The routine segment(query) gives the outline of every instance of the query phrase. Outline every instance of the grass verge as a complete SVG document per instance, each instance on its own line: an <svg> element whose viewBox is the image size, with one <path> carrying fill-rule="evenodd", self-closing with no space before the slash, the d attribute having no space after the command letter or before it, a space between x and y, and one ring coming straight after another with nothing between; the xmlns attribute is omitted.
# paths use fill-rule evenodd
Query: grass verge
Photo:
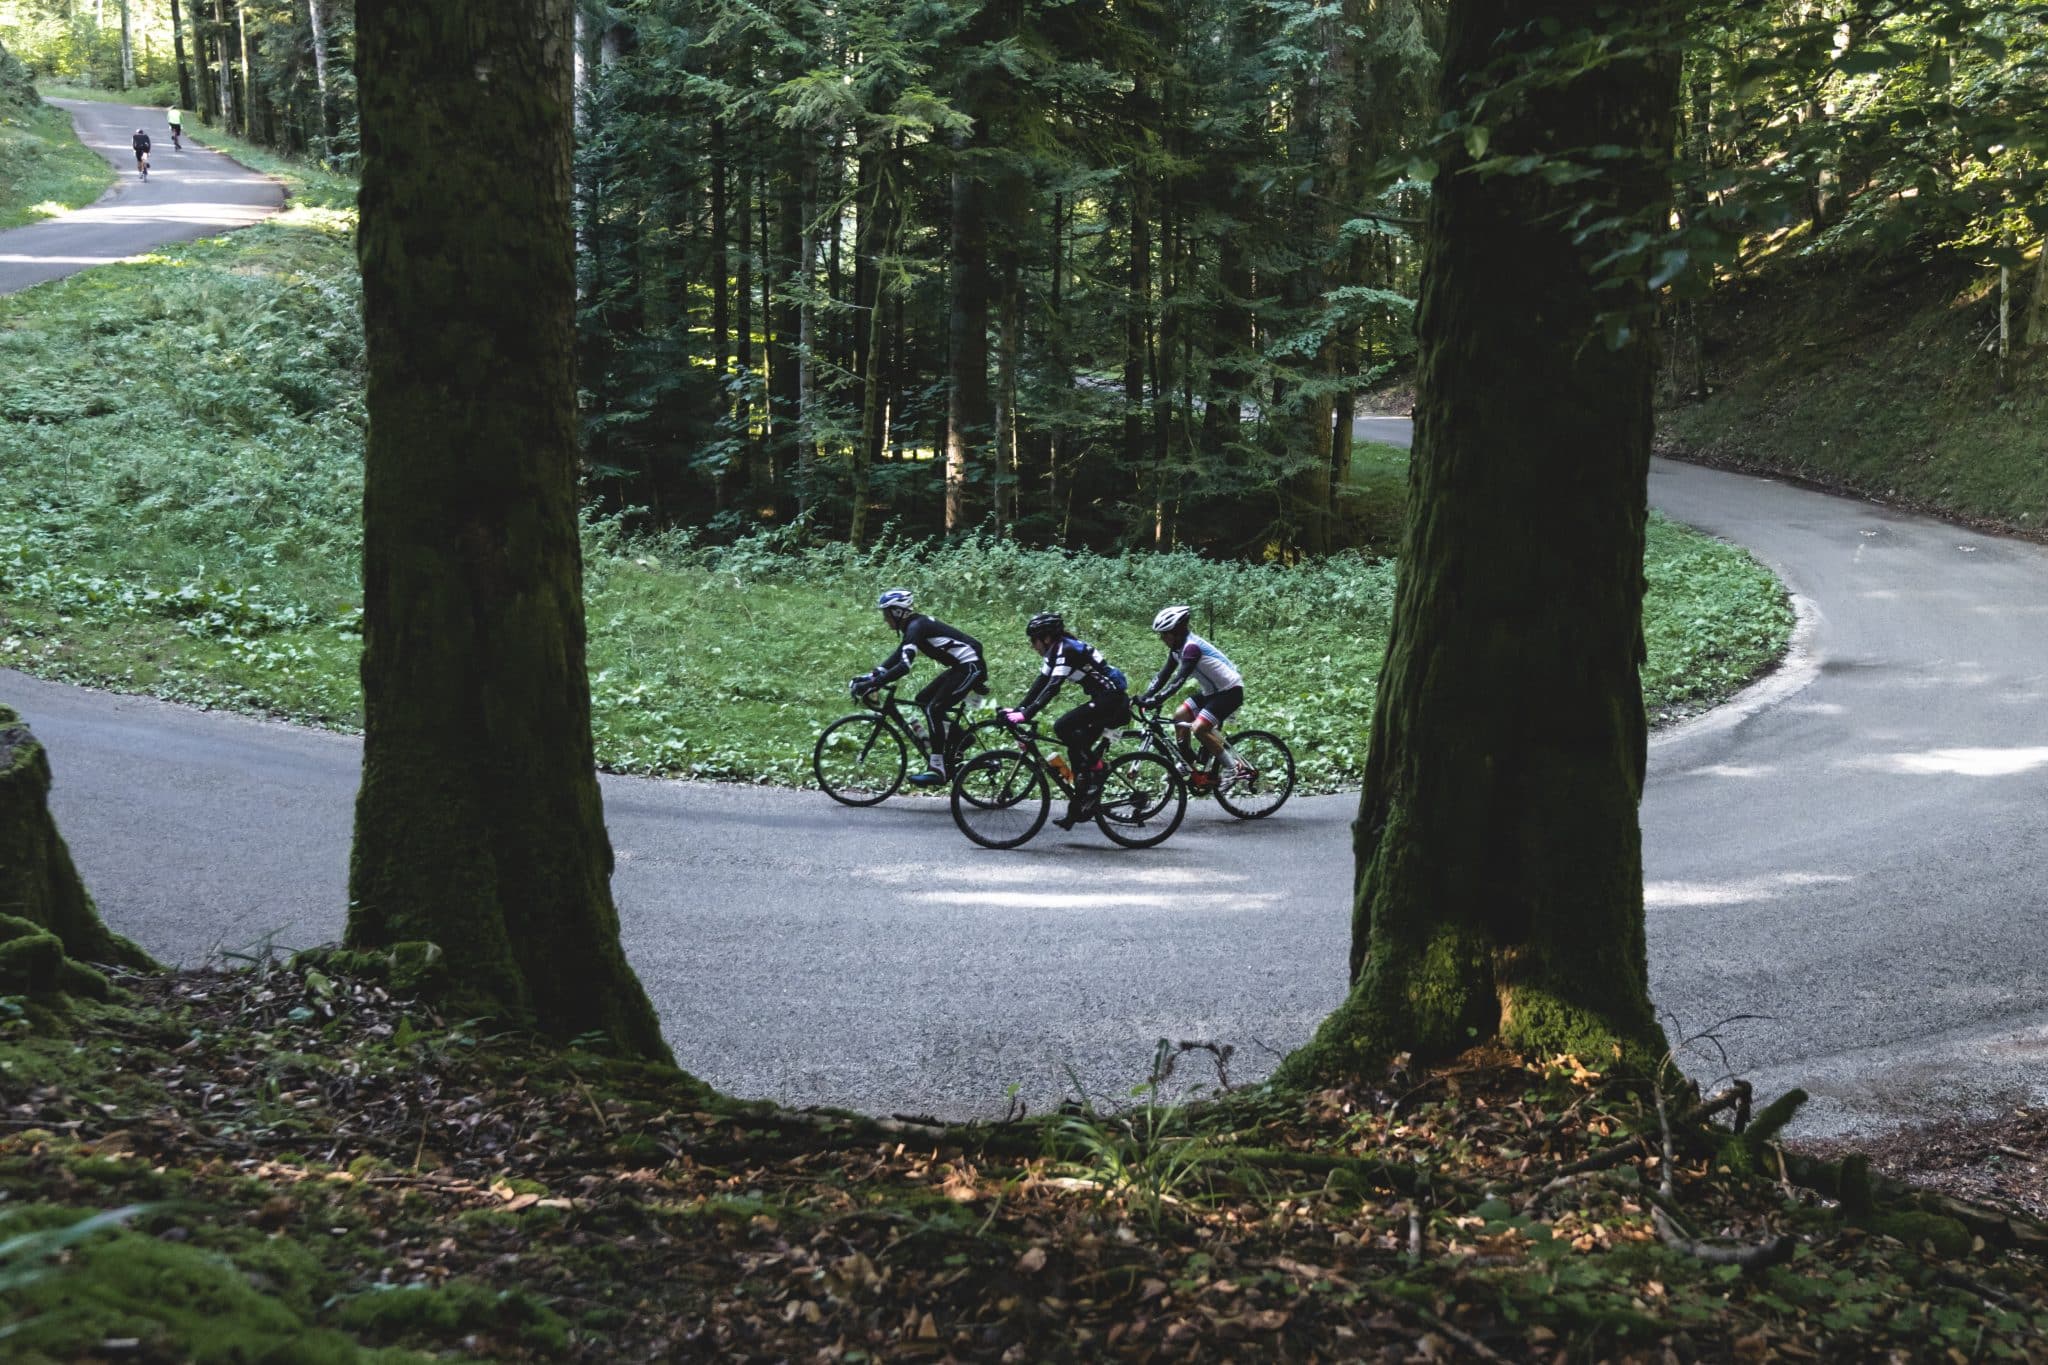
<svg viewBox="0 0 2048 1365"><path fill-rule="evenodd" d="M342 726L358 724L359 535L362 341L346 212L300 207L276 222L0 300L0 666L128 690ZM1030 612L1052 606L1137 680L1147 680L1162 658L1146 627L1157 606L1180 599L1197 604L1197 627L1229 652L1250 678L1244 724L1278 729L1294 743L1306 789L1333 789L1358 777L1394 590L1391 562L1345 555L1298 567L1208 563L1191 554L1073 555L991 541L799 549L772 534L731 546L703 546L684 533L634 537L613 520L586 528L589 653L599 757L612 770L802 784L816 731L844 709L844 680L873 666L893 645L872 606L878 588L909 583L930 608L989 646L996 700L1018 698L1037 669L1020 629ZM1776 582L1741 552L1660 521L1650 530L1647 705L1658 716L1698 708L1766 668L1782 648L1790 620ZM1403 456L1391 447L1365 447L1360 463L1386 484Z"/></svg>
<svg viewBox="0 0 2048 1365"><path fill-rule="evenodd" d="M1943 258L1858 269L1773 266L1716 304L1709 399L1667 403L1660 415L1660 434L1667 451L1681 456L1788 475L1916 509L2039 535L2048 527L2048 464L2041 459L2048 419L2048 345L2023 345L2031 268L2014 272L2013 355L2005 362L1983 348L1997 326L1997 271Z"/></svg>
<svg viewBox="0 0 2048 1365"><path fill-rule="evenodd" d="M454 1024L367 981L266 964L251 970L126 979L127 998L53 1017L0 1008L1 1194L0 1325L10 1360L139 1359L349 1361L963 1360L1218 1359L2033 1360L2048 1330L2047 1231L2016 1209L1963 1204L1780 1149L1762 1129L1674 1113L1668 1164L1657 1113L1566 1058L1546 1066L1478 1053L1436 1073L1390 1072L1383 1086L1305 1096L1240 1091L1203 1105L1155 1105L1141 1086L1129 1107L962 1129L730 1102L677 1074ZM1768 1264L1715 1264L1702 1248L1771 1247ZM1690 1231L1691 1250L1657 1230L1658 1209Z"/></svg>
<svg viewBox="0 0 2048 1365"><path fill-rule="evenodd" d="M0 102L0 229L25 225L95 202L115 180L114 170L106 161L77 141L69 115L57 108L20 106Z"/></svg>

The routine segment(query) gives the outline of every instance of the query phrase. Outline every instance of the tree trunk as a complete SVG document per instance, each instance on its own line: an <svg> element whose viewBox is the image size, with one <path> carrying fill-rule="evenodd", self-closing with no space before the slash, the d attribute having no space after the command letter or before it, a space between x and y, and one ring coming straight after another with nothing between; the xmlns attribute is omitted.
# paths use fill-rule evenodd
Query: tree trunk
<svg viewBox="0 0 2048 1365"><path fill-rule="evenodd" d="M986 459L991 420L988 377L988 267L984 170L965 161L983 143L978 130L972 142L964 135L955 137L951 186L951 219L948 268L948 393L944 480L944 529L950 533L965 530L971 517L969 487L978 463Z"/></svg>
<svg viewBox="0 0 2048 1365"><path fill-rule="evenodd" d="M1021 345L1021 262L1018 250L1008 247L1002 252L997 315L996 385L991 445L992 460L996 470L994 512L999 533L1013 527L1021 511L1021 464L1018 447L1018 373Z"/></svg>
<svg viewBox="0 0 2048 1365"><path fill-rule="evenodd" d="M363 162L359 248L368 367L364 515L364 754L350 881L349 945L371 949L424 940L439 945L453 993L464 1005L566 1039L601 1031L624 1053L666 1060L658 1020L621 950L609 879L613 864L593 762L578 526L571 161L571 25L570 0L358 0L357 22ZM476 157L475 130L488 128L519 156Z"/></svg>
<svg viewBox="0 0 2048 1365"><path fill-rule="evenodd" d="M327 66L327 41L322 0L308 0L308 16L319 106L318 129L321 157L325 157L334 132Z"/></svg>
<svg viewBox="0 0 2048 1365"><path fill-rule="evenodd" d="M799 348L802 319L796 289L800 268L799 257L804 245L804 166L800 149L806 135L796 129L783 132L782 162L774 216L775 244L771 267L764 275L764 313L770 332L767 345L770 434L769 455L770 474L778 506L785 500L797 453L801 400Z"/></svg>
<svg viewBox="0 0 2048 1365"><path fill-rule="evenodd" d="M173 49L179 87L180 109L187 112L195 111L193 82L187 63L183 22L179 0L170 0L170 11L173 27L174 45Z"/></svg>
<svg viewBox="0 0 2048 1365"><path fill-rule="evenodd" d="M1559 148L1623 146L1638 155L1601 162L1601 179L1561 188L1538 176L1471 176L1463 147L1445 157L1432 198L1422 303L1419 437L1411 471L1407 539L1354 840L1357 863L1349 998L1281 1069L1287 1083L1320 1084L1374 1077L1388 1056L1404 1050L1427 1062L1494 1038L1527 1053L1576 1055L1589 1066L1653 1065L1666 1048L1648 997L1638 809L1645 769L1646 727L1639 680L1645 511L1651 416L1653 310L1640 275L1604 291L1594 264L1632 229L1660 232L1667 218L1677 63L1661 56L1598 66L1487 106L1492 155L1556 155ZM1535 14L1517 0L1468 0L1451 8L1442 91L1445 108L1464 108L1497 63L1542 62L1547 19L1627 46L1620 24L1652 24L1668 10L1612 10L1604 0L1552 0ZM1571 222L1610 218L1619 226L1575 243Z"/></svg>
<svg viewBox="0 0 2048 1365"><path fill-rule="evenodd" d="M241 134L252 139L257 137L253 119L256 103L256 86L250 60L244 0L234 0L239 46L239 69L242 83L238 107L241 114Z"/></svg>
<svg viewBox="0 0 2048 1365"><path fill-rule="evenodd" d="M2026 339L2028 347L2048 346L2048 238L2044 238L2038 250L2034 284L2029 310Z"/></svg>
<svg viewBox="0 0 2048 1365"><path fill-rule="evenodd" d="M135 70L132 37L131 12L131 0L120 0L120 57L122 90L129 90L135 85Z"/></svg>
<svg viewBox="0 0 2048 1365"><path fill-rule="evenodd" d="M216 94L223 128L231 132L238 132L241 126L236 122L237 103L233 78L230 71L226 21L221 0L214 0L214 40L219 69Z"/></svg>
<svg viewBox="0 0 2048 1365"><path fill-rule="evenodd" d="M105 979L81 969L75 964L91 961L148 970L156 965L138 945L107 930L82 882L46 805L52 777L48 756L19 713L0 704L0 994L105 993Z"/></svg>

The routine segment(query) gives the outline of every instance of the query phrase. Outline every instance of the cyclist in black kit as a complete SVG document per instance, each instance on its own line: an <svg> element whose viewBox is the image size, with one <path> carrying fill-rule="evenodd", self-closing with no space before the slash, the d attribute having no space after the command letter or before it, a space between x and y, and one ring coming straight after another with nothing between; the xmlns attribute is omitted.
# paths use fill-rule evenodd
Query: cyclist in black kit
<svg viewBox="0 0 2048 1365"><path fill-rule="evenodd" d="M910 783L925 788L946 782L945 754L949 711L964 704L972 692L987 691L987 672L980 644L970 636L934 618L913 612L913 595L909 589L891 589L882 593L877 604L891 627L901 632L902 644L882 665L850 682L849 690L857 700L874 688L907 674L920 651L946 667L946 671L926 685L914 698L928 718L930 753L928 770L911 776Z"/></svg>
<svg viewBox="0 0 2048 1365"><path fill-rule="evenodd" d="M146 180L148 176L148 156L152 148L152 141L144 129L138 128L131 139L132 146L141 178Z"/></svg>
<svg viewBox="0 0 2048 1365"><path fill-rule="evenodd" d="M1089 700L1062 715L1053 725L1054 734L1068 748L1069 760L1078 779L1075 796L1065 817L1053 822L1064 830L1089 817L1107 770L1100 751L1100 740L1107 729L1128 723L1132 716L1125 674L1109 663L1099 649L1067 634L1060 614L1042 611L1027 622L1027 637L1044 659L1042 670L1019 707L1004 713L1011 724L1022 724L1050 704L1062 685L1071 678L1079 681Z"/></svg>

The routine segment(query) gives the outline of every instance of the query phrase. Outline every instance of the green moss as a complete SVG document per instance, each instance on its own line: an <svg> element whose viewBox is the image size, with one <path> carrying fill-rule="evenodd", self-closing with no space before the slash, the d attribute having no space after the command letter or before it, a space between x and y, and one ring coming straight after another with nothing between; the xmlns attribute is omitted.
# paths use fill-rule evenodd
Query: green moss
<svg viewBox="0 0 2048 1365"><path fill-rule="evenodd" d="M1899 1211L1873 1215L1865 1224L1873 1231L1895 1238L1909 1246L1931 1245L1936 1255L1953 1260L1967 1257L1972 1252L1973 1238L1969 1230L1956 1219L1933 1213L1916 1211Z"/></svg>
<svg viewBox="0 0 2048 1365"><path fill-rule="evenodd" d="M495 1292L457 1281L437 1288L409 1287L370 1292L356 1297L341 1305L337 1317L341 1325L372 1340L391 1341L410 1339L445 1340L476 1332L485 1332L515 1340L533 1349L559 1351L567 1345L567 1324L543 1303L523 1290Z"/></svg>
<svg viewBox="0 0 2048 1365"><path fill-rule="evenodd" d="M286 1303L263 1293L247 1272L224 1254L123 1229L94 1238L73 1249L70 1260L10 1296L7 1302L10 1358L30 1362L97 1358L102 1341L135 1337L147 1357L189 1360L198 1365L249 1365L253 1362L291 1362L295 1365L348 1365L363 1361L391 1362L419 1360L418 1356L364 1351L342 1334L311 1326Z"/></svg>

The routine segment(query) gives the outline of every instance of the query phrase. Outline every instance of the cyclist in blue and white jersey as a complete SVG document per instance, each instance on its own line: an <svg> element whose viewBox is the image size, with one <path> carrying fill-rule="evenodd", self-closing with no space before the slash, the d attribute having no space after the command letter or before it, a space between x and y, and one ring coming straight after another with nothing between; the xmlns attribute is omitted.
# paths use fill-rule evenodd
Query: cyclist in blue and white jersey
<svg viewBox="0 0 2048 1365"><path fill-rule="evenodd" d="M1199 691L1182 702L1175 715L1176 722L1191 722L1191 733L1207 753L1206 760L1199 764L1186 736L1179 739L1180 751L1195 770L1191 781L1197 791L1214 785L1213 766L1224 750L1218 727L1242 706L1244 698L1243 675L1219 649L1189 629L1190 607L1181 604L1163 608L1153 620L1151 630L1160 635L1168 653L1165 664L1136 705L1147 710L1161 705L1164 699L1192 679Z"/></svg>
<svg viewBox="0 0 2048 1365"><path fill-rule="evenodd" d="M901 634L901 646L877 668L850 681L849 690L857 700L871 690L907 673L920 652L938 662L947 669L915 695L928 720L930 753L928 770L909 777L912 784L923 787L942 785L947 779L945 759L949 711L965 704L971 693L987 691L987 671L981 646L973 637L935 618L914 612L913 593L907 589L892 589L882 593L877 603L886 621Z"/></svg>
<svg viewBox="0 0 2048 1365"><path fill-rule="evenodd" d="M1054 822L1064 830L1090 815L1107 769L1100 752L1100 739L1108 729L1128 723L1132 714L1124 672L1110 665L1100 650L1066 633L1061 615L1043 611L1027 621L1027 637L1044 659L1042 670L1018 708L1006 711L1003 717L1013 724L1024 724L1050 704L1064 683L1077 680L1089 700L1062 715L1053 725L1054 734L1067 748L1070 762L1077 779L1076 795L1065 817Z"/></svg>

